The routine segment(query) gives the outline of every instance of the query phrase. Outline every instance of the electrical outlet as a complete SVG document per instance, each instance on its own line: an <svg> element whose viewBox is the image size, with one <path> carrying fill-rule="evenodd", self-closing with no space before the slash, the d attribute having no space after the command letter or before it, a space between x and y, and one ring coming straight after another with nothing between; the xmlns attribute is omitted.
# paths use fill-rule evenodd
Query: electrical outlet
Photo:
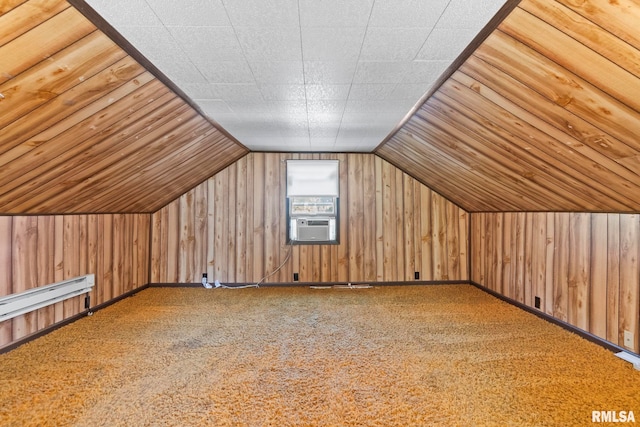
<svg viewBox="0 0 640 427"><path fill-rule="evenodd" d="M418 272L414 272L414 278L415 280L419 280L420 278L420 273Z"/></svg>
<svg viewBox="0 0 640 427"><path fill-rule="evenodd" d="M298 281L299 279L299 275L298 273L294 273L293 275L293 279L294 281Z"/></svg>
<svg viewBox="0 0 640 427"><path fill-rule="evenodd" d="M633 332L625 330L624 333L624 346L631 349L634 347L634 336Z"/></svg>
<svg viewBox="0 0 640 427"><path fill-rule="evenodd" d="M540 309L541 305L541 302L540 297L536 296L535 295L535 300L534 305L535 303L535 308Z"/></svg>

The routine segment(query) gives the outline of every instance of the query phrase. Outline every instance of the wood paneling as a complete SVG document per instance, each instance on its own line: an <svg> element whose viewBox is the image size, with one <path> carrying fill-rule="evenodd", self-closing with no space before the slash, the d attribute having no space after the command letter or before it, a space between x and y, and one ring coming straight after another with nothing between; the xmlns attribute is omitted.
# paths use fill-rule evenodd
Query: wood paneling
<svg viewBox="0 0 640 427"><path fill-rule="evenodd" d="M201 273L207 272L211 281L218 278L221 282L254 283L275 270L289 256L279 272L268 278L266 282L293 282L293 273L299 273L300 282L380 282L413 281L415 271L420 272L420 280L467 280L468 214L390 164L370 154L301 154L251 153L244 159L230 166L153 215L152 282L200 282ZM290 158L303 159L340 159L340 243L336 245L286 245L285 160Z"/></svg>
<svg viewBox="0 0 640 427"><path fill-rule="evenodd" d="M96 285L90 294L92 306L96 306L149 283L149 241L151 216L147 214L106 214L102 215L18 216L0 216L0 296L16 293L70 278L92 273L96 275ZM0 323L0 348L84 311L84 296L79 296Z"/></svg>
<svg viewBox="0 0 640 427"><path fill-rule="evenodd" d="M632 214L570 213L472 213L471 218L471 231L472 263L471 280L518 302L535 308L535 297L540 297L541 311L620 346L624 345L624 330L631 331L636 339L631 351L639 353L640 315L640 271L638 264L640 253L640 216ZM518 239L518 230L532 229L531 240L525 239L524 245L507 243ZM528 297L522 298L520 283L524 284L524 292ZM527 259L531 260L531 269L527 269Z"/></svg>
<svg viewBox="0 0 640 427"><path fill-rule="evenodd" d="M632 23L640 14L638 2L596 0L583 2L524 0L514 7L499 25L429 97L392 138L376 149L376 153L469 212L494 211L614 212L633 213L640 211L640 144L636 141L640 128L640 42Z"/></svg>
<svg viewBox="0 0 640 427"><path fill-rule="evenodd" d="M247 149L222 131L170 88L165 82L119 46L74 7L61 0L29 0L3 4L0 13L0 105L3 112L0 121L0 214L96 213L153 212L246 154Z"/></svg>

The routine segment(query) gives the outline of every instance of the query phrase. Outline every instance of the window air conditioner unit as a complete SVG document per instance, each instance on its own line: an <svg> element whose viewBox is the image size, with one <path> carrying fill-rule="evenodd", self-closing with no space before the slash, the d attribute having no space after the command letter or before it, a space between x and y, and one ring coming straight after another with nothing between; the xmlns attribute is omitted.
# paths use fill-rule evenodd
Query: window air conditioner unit
<svg viewBox="0 0 640 427"><path fill-rule="evenodd" d="M296 221L297 235L296 241L330 241L330 219L310 218L298 218Z"/></svg>

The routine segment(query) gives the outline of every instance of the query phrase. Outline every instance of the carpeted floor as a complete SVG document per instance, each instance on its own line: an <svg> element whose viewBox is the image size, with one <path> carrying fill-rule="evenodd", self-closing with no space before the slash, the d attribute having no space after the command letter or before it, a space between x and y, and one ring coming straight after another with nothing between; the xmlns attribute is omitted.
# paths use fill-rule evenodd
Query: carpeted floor
<svg viewBox="0 0 640 427"><path fill-rule="evenodd" d="M495 426L591 426L592 411L633 411L640 423L640 372L608 351L562 329L496 299L469 285L407 286L353 290L294 288L269 288L234 290L186 288L151 288L0 357L0 426Z"/></svg>

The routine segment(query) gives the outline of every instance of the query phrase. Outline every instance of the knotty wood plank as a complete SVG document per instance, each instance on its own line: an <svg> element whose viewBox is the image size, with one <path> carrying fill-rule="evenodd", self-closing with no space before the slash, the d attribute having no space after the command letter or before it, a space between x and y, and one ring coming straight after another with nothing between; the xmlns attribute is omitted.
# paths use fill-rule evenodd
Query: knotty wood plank
<svg viewBox="0 0 640 427"><path fill-rule="evenodd" d="M236 219L238 214L237 209L237 196L236 189L237 185L238 163L236 162L228 167L226 192L224 205L226 220L226 227L224 236L226 241L224 249L227 254L227 261L225 266L226 270L226 281L233 283L237 280L236 273L238 260L236 251L237 239ZM277 252L274 253L277 257Z"/></svg>
<svg viewBox="0 0 640 427"><path fill-rule="evenodd" d="M640 89L637 89L640 82L636 76L619 65L604 58L588 46L564 33L564 29L558 29L533 15L517 7L500 26L500 30L520 41L546 57L550 60L593 85L600 87L606 87L606 93L622 103L636 110L640 109ZM621 42L618 46L625 47L630 56L638 56L640 52ZM592 33L603 33L608 35L597 27L592 27ZM571 27L577 27L581 22L571 21ZM601 85L602 76L607 76L606 85ZM598 43L605 42L598 37ZM585 31L584 25L580 31ZM637 84L628 84L633 81ZM539 36L544 33L544 37Z"/></svg>
<svg viewBox="0 0 640 427"><path fill-rule="evenodd" d="M8 163L31 151L90 117L99 123L104 119L100 113L111 115L114 111L111 106L153 80L151 73L144 73L140 66L127 57L69 90L62 95L51 100L6 126L0 136L0 163ZM168 91L156 82L147 86L147 94L142 89L129 99L132 104L123 108L137 109ZM38 118L37 122L32 121L36 114Z"/></svg>
<svg viewBox="0 0 640 427"><path fill-rule="evenodd" d="M116 45L100 33L94 32L86 37L55 55L51 60L43 62L29 69L28 73L23 73L0 85L0 91L4 96L2 103L7 112L0 117L0 128L3 127L77 85L83 80L105 69L126 56ZM31 88L27 91L21 90L21 88Z"/></svg>
<svg viewBox="0 0 640 427"><path fill-rule="evenodd" d="M56 56L58 52L75 43L95 31L95 26L73 8L66 8L59 13L46 20L42 21L38 26L5 44L0 47L0 85L40 63L44 62L48 59Z"/></svg>
<svg viewBox="0 0 640 427"><path fill-rule="evenodd" d="M52 17L69 7L68 2L57 0L32 0L28 1L22 0L4 0L0 6L0 27L3 31L0 35L0 46L4 45L10 41L21 36Z"/></svg>
<svg viewBox="0 0 640 427"><path fill-rule="evenodd" d="M471 120L462 121L468 126L485 137L477 141L491 148L485 155L501 160L521 174L523 179L533 180L553 196L553 203L562 207L562 197L570 200L578 207L589 206L589 200L594 208L609 206L613 203L612 198L619 202L617 209L629 209L636 201L626 196L627 188L622 188L618 181L610 183L611 172L581 156L576 156L573 145L568 145L566 135L557 133L556 137L561 139L550 138L548 133L553 133L553 129L515 105L502 99L490 90L460 73L454 75L457 81L464 82L464 85L443 86L442 92L449 97L439 97L443 102L459 110ZM475 97L475 110L465 106L461 99L474 97L474 92L472 88L476 88L484 95ZM490 134L476 123L482 123L490 129ZM495 102L502 102L504 109L497 107ZM491 102L483 96L491 96ZM613 189L620 194L611 194ZM512 112L517 112L520 116L515 116ZM622 185L628 184L622 181Z"/></svg>
<svg viewBox="0 0 640 427"><path fill-rule="evenodd" d="M556 64L527 46L497 30L473 55L502 70L536 91L552 102L562 106L567 110L588 121L633 148L638 150L639 146L636 136L640 130L636 111L613 98L569 71ZM512 61L513 57L518 57L519 61ZM608 114L601 114L604 110Z"/></svg>

